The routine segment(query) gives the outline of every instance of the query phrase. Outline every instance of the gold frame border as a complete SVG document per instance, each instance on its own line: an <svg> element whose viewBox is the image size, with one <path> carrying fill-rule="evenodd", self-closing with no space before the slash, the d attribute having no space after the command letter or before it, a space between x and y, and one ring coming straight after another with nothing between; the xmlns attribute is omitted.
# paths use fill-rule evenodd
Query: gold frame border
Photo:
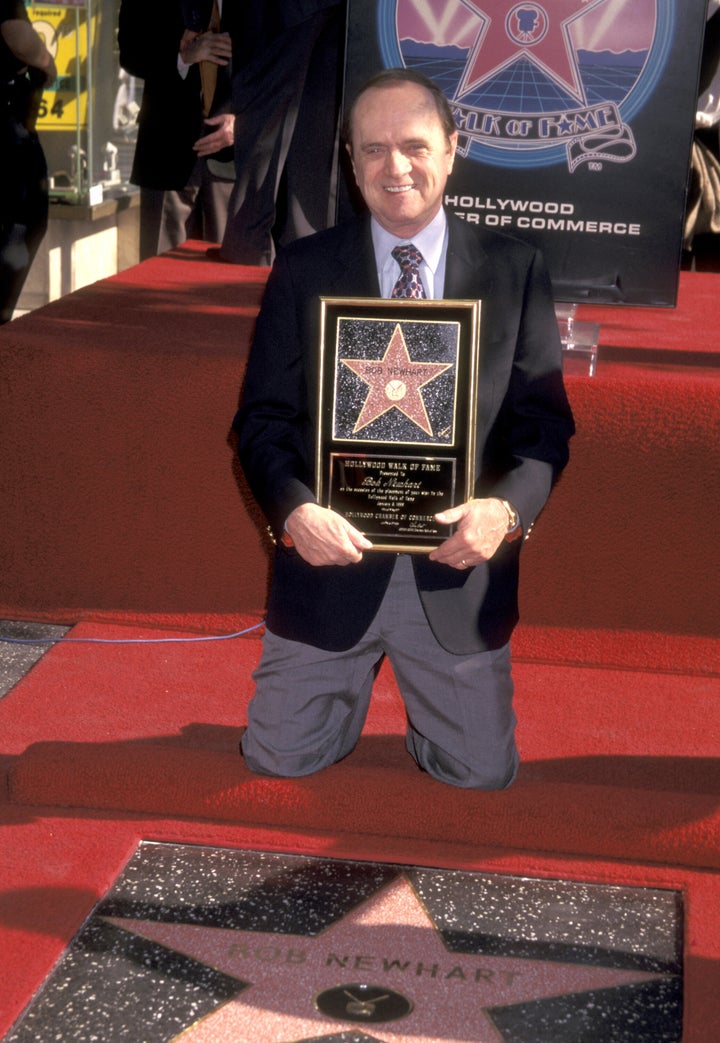
<svg viewBox="0 0 720 1043"><path fill-rule="evenodd" d="M320 298L320 342L318 346L318 391L315 453L316 495L319 503L323 506L327 482L325 477L324 458L327 440L324 429L327 408L326 391L328 358L334 359L334 350L330 356L325 349L328 332L328 314L330 310L350 309L353 313L367 311L367 316L352 315L359 318L388 320L388 313L407 313L407 320L422 321L422 312L460 312L461 328L460 354L466 356L458 361L458 368L467 374L467 394L464 439L465 466L464 482L462 486L463 503L471 498L474 490L474 467L477 443L477 412L482 306L481 300L456 299L404 300L381 298L324 297ZM429 553L437 544L392 541L373 544L373 550L391 551L406 553ZM411 455L433 455L429 450L440 448L427 444L418 444ZM464 327L470 321L469 342L465 344ZM458 373L458 388L462 394L462 373ZM452 455L452 450L443 445L443 455ZM343 453L349 451L344 443ZM397 320L403 322L403 315ZM395 443L378 443L384 445Z"/></svg>

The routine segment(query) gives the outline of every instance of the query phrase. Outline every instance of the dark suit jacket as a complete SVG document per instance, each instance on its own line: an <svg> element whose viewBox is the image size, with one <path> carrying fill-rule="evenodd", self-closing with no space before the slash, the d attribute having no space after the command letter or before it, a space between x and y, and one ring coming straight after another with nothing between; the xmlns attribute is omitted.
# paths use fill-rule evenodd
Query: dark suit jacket
<svg viewBox="0 0 720 1043"><path fill-rule="evenodd" d="M184 79L178 73L177 60L180 41L185 27L181 0L122 0L119 13L118 34L121 68L145 82L138 123L138 135L131 176L133 183L145 188L179 191L187 185L197 157L191 146L206 132L204 128L198 64L192 65ZM230 111L231 68L219 66L218 84L210 115ZM233 149L228 147L212 157L221 162L232 161ZM230 0L224 6L233 7Z"/></svg>
<svg viewBox="0 0 720 1043"><path fill-rule="evenodd" d="M543 508L555 479L566 463L573 424L562 381L560 343L547 272L539 252L519 240L469 226L451 216L444 297L482 300L475 495L507 498L518 510L525 532ZM274 532L281 533L286 516L301 503L314 500L314 435L318 394L319 296L373 297L380 295L368 219L359 219L296 242L279 255L268 282L249 361L241 407L235 420L241 461L249 483ZM334 650L351 647L364 634L384 594L395 555L371 550L358 565L315 567L306 564L296 552L277 548L267 625L282 636ZM429 561L425 555L413 555L416 580L431 627L441 643L452 652L462 653L498 647L507 641L518 618L517 591L520 541L503 544L491 561L464 572Z"/></svg>
<svg viewBox="0 0 720 1043"><path fill-rule="evenodd" d="M227 12L223 9L223 19L228 19L228 27L233 39L233 64L238 71L248 64L263 60L263 53L273 46L284 33L297 27L321 11L331 8L345 6L344 0L226 0ZM208 0L182 0L190 7L200 7ZM292 45L292 37L286 37L286 44ZM281 54L277 60L282 60Z"/></svg>

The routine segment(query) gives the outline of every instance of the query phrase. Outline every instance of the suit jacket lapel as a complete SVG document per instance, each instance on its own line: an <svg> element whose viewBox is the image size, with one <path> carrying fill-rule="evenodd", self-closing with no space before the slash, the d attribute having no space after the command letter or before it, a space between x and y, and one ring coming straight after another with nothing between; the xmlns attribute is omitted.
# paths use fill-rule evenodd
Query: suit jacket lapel
<svg viewBox="0 0 720 1043"><path fill-rule="evenodd" d="M342 226L337 226L340 237L336 245L331 270L328 274L326 295L346 297L376 297L380 296L370 225L369 216L362 216Z"/></svg>
<svg viewBox="0 0 720 1043"><path fill-rule="evenodd" d="M492 267L489 256L483 248L475 231L453 215L448 215L449 232L445 282L445 297L457 299L476 299L486 296L491 292L493 281Z"/></svg>

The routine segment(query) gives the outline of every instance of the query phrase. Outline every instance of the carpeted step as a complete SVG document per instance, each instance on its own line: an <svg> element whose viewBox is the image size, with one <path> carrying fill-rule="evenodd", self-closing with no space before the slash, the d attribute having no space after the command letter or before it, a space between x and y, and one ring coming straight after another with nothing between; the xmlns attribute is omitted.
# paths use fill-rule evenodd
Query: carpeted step
<svg viewBox="0 0 720 1043"><path fill-rule="evenodd" d="M601 774L597 783L588 783L582 768L574 779L567 762L537 761L523 765L517 782L507 791L491 793L453 789L419 773L404 751L401 736L365 736L351 758L316 775L296 780L271 779L250 774L239 756L228 752L127 743L107 744L44 742L33 744L12 763L8 772L9 799L14 804L139 812L162 816L203 819L282 829L295 827L300 820L305 830L414 838L480 846L643 861L702 868L720 869L720 799L715 762L703 761L682 789L669 777L667 790L649 787L647 776L634 780L630 770L614 784Z"/></svg>

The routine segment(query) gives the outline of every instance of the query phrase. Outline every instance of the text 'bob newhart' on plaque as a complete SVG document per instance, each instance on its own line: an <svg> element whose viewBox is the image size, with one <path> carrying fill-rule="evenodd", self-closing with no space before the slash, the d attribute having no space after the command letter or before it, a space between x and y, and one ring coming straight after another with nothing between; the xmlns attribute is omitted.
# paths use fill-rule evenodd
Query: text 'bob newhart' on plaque
<svg viewBox="0 0 720 1043"><path fill-rule="evenodd" d="M321 329L316 473L318 503L337 511L372 541L375 550L427 552L444 540L452 530L435 522L434 514L469 499L473 494L481 302L477 301L321 298Z"/></svg>

